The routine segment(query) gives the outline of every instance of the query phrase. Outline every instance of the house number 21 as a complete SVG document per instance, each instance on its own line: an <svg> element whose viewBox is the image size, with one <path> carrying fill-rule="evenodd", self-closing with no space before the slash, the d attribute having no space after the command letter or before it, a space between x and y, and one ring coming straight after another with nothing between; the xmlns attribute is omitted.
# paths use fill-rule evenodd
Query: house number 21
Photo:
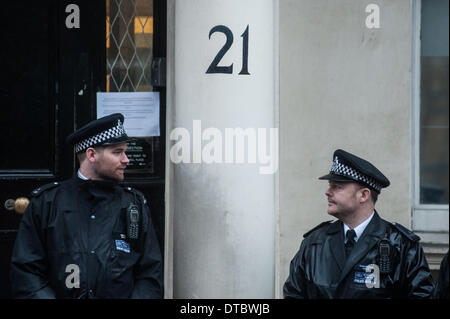
<svg viewBox="0 0 450 319"><path fill-rule="evenodd" d="M212 33L219 32L223 33L226 37L226 41L223 47L219 51L207 69L206 73L216 73L233 74L233 63L228 66L220 66L218 65L221 60L226 53L230 48L233 42L233 34L231 30L227 27L223 25L217 25L210 30L209 35L210 40ZM251 75L248 71L248 49L249 29L248 25L244 32L241 36L243 39L242 64L242 68L238 75Z"/></svg>

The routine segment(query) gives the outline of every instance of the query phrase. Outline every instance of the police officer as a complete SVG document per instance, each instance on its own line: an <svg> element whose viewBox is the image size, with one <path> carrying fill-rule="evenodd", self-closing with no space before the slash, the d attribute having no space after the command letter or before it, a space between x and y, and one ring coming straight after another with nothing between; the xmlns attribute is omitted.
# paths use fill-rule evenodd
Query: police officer
<svg viewBox="0 0 450 319"><path fill-rule="evenodd" d="M74 144L80 164L80 168L71 179L60 183L56 182L40 187L32 192L32 199L21 221L13 252L11 264L11 277L13 296L17 298L162 298L163 287L161 254L146 201L142 193L132 188L119 186L119 182L124 179L124 171L129 161L126 155L128 137L123 126L124 118L122 114L117 113L90 122L69 136L67 142Z"/></svg>
<svg viewBox="0 0 450 319"><path fill-rule="evenodd" d="M367 161L343 150L335 150L331 171L318 179L329 180L329 187L325 194L328 200L328 213L339 220L334 222L324 222L305 234L299 250L291 262L289 275L283 288L284 298L303 298L307 299L320 298L430 298L433 290L433 281L418 236L397 223L391 223L381 219L374 207L381 189L389 186L390 182L377 168Z"/></svg>

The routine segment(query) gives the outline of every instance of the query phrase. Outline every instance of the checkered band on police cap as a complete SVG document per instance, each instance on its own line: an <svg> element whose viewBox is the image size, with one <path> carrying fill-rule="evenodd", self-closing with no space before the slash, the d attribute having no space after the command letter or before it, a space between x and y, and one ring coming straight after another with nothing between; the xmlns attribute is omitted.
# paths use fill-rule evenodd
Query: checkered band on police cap
<svg viewBox="0 0 450 319"><path fill-rule="evenodd" d="M100 144L113 138L117 138L120 137L125 134L125 130L124 129L123 124L119 119L117 125L88 138L81 141L76 144L76 151L77 153L94 145Z"/></svg>
<svg viewBox="0 0 450 319"><path fill-rule="evenodd" d="M340 162L338 156L335 156L332 165L331 170L334 174L341 175L368 185L374 189L378 192L380 192L382 188L382 186L373 179L372 178L361 173L357 171L353 168L346 165Z"/></svg>

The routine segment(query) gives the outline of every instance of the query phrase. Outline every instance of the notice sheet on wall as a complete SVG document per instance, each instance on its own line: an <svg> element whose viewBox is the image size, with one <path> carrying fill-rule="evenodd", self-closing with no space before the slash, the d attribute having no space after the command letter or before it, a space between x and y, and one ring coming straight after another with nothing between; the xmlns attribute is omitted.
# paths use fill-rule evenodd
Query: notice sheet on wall
<svg viewBox="0 0 450 319"><path fill-rule="evenodd" d="M134 137L141 137L160 136L160 127L159 123L160 111L160 99L159 92L112 92L108 93L102 92L97 92L97 119L114 113L122 113L125 119L124 126L127 135Z"/></svg>

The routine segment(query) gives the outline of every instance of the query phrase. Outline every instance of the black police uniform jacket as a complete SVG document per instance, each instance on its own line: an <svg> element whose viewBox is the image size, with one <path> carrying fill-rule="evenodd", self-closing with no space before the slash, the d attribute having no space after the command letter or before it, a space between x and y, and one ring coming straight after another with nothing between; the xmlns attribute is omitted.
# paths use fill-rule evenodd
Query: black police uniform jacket
<svg viewBox="0 0 450 319"><path fill-rule="evenodd" d="M162 298L163 287L162 282L162 264L160 250L152 223L148 207L141 193L131 188L124 188L113 182L84 181L75 176L65 182L46 185L33 192L34 196L22 218L14 248L11 263L11 279L13 296L17 298ZM125 212L130 203L137 203L141 217L138 241L127 238Z"/></svg>
<svg viewBox="0 0 450 319"><path fill-rule="evenodd" d="M323 223L311 231L305 234L299 250L291 262L289 276L284 285L283 292L285 298L324 299L339 298L349 299L354 298L368 299L377 298L429 298L433 290L433 282L428 265L419 241L419 237L400 225L388 222L380 218L376 211L372 219L357 242L346 261L345 254L343 225L341 221ZM389 239L392 253L389 258L391 263L391 271L387 274L379 274L377 279L376 269L373 265L380 266L378 247L380 242L385 236Z"/></svg>

